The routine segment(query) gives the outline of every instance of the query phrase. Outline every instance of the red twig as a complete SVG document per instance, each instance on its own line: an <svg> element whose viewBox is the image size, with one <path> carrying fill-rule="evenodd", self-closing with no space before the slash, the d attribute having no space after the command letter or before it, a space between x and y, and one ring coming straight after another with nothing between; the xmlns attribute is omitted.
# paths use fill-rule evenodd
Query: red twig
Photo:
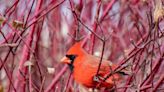
<svg viewBox="0 0 164 92"><path fill-rule="evenodd" d="M17 69L22 70L22 72L26 74L26 72L27 66L26 68L24 67L23 67L25 62L29 59L29 48L27 47L31 47L32 42L35 29L35 25L34 24L31 28L30 32L26 41L26 43L23 48L23 52L22 57L19 63L19 68ZM23 92L23 91L25 88L25 84L22 84L22 85L21 89L19 85L21 80L25 80L23 79L22 78L22 77L19 71L18 70L17 75L18 79L16 80L15 85L16 88L20 90L19 91ZM36 10L34 11L39 12L37 11L41 8L42 0L39 0L37 3Z"/></svg>
<svg viewBox="0 0 164 92"><path fill-rule="evenodd" d="M164 74L162 74L157 82L157 83L153 89L153 92L156 92L159 86L162 85L163 79L164 81Z"/></svg>
<svg viewBox="0 0 164 92"><path fill-rule="evenodd" d="M66 64L62 69L53 79L51 83L47 88L45 91L46 92L50 92L51 90L57 82L59 79L60 81L61 76L64 74L68 67Z"/></svg>
<svg viewBox="0 0 164 92"><path fill-rule="evenodd" d="M48 9L48 10L39 16L38 17L39 14L33 17L37 17L33 19L31 23L27 25L26 29L27 29L32 25L37 22L38 22L38 20L42 18L47 14L53 10L58 7L63 3L66 1L64 0L59 3L49 8ZM36 12L36 14L37 14L37 13Z"/></svg>

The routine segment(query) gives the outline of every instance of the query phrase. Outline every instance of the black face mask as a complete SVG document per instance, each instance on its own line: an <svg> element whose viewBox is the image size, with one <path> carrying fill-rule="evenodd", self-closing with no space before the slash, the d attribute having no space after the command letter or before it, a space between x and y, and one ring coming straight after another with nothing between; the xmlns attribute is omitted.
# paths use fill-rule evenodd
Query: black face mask
<svg viewBox="0 0 164 92"><path fill-rule="evenodd" d="M71 63L69 64L68 65L71 71L73 71L74 66L73 65L74 61L76 57L76 55L67 55L65 56L71 60Z"/></svg>

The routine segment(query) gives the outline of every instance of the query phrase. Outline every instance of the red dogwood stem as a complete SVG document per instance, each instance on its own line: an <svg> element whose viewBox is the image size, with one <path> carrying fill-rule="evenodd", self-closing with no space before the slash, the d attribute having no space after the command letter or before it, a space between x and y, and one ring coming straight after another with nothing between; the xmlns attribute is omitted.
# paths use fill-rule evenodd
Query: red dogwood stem
<svg viewBox="0 0 164 92"><path fill-rule="evenodd" d="M68 67L66 64L62 69L58 74L59 75L56 75L52 81L52 82L47 88L45 91L45 92L49 92L57 82L61 77L67 69Z"/></svg>

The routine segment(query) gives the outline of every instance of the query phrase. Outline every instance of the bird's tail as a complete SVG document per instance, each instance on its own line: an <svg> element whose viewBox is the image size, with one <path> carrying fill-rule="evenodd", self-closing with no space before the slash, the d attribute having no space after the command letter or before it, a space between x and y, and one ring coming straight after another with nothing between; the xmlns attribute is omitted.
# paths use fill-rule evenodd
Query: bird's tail
<svg viewBox="0 0 164 92"><path fill-rule="evenodd" d="M131 69L131 65L128 65L118 71L116 72L124 76L125 75L131 75L132 74Z"/></svg>

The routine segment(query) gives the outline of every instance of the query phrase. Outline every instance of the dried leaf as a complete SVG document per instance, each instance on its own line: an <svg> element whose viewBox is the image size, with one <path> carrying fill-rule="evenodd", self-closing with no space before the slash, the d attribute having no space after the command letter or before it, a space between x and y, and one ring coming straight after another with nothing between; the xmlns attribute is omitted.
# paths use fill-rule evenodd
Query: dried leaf
<svg viewBox="0 0 164 92"><path fill-rule="evenodd" d="M153 17L154 17L154 21L157 22L158 22L158 20L162 18L164 15L164 8L163 8L161 0L157 0L154 12Z"/></svg>
<svg viewBox="0 0 164 92"><path fill-rule="evenodd" d="M16 29L20 30L23 29L23 22L16 20L15 19L12 23L12 26Z"/></svg>
<svg viewBox="0 0 164 92"><path fill-rule="evenodd" d="M0 92L4 92L3 89L4 89L2 85L0 85Z"/></svg>
<svg viewBox="0 0 164 92"><path fill-rule="evenodd" d="M6 19L4 17L0 16L0 26L3 25Z"/></svg>

